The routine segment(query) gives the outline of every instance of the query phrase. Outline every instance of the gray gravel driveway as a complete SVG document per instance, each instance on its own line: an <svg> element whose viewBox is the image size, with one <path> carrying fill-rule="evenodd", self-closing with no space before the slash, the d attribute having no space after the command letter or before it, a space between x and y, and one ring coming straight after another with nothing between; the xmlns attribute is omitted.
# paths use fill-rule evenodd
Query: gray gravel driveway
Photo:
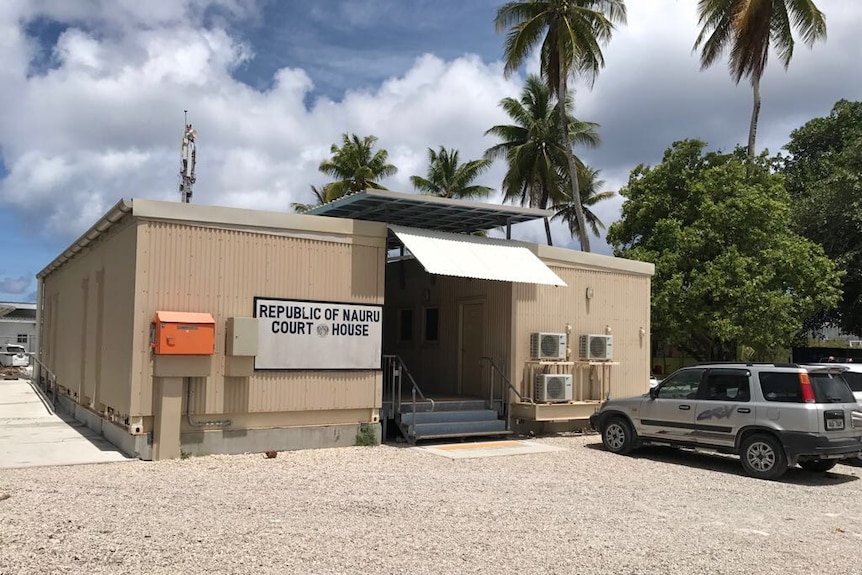
<svg viewBox="0 0 862 575"><path fill-rule="evenodd" d="M826 475L792 470L776 483L745 477L736 458L653 448L625 458L602 451L597 434L545 437L533 440L565 448L556 452L472 459L450 459L407 447L385 446L282 452L273 460L258 454L202 457L172 461L0 470L0 527L0 573L223 574L233 573L578 574L841 574L862 572L862 468L842 464Z"/></svg>

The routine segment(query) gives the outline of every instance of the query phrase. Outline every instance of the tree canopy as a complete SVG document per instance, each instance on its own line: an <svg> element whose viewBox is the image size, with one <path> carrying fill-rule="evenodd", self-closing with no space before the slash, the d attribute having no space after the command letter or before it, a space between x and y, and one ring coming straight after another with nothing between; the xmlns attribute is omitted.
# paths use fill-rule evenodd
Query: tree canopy
<svg viewBox="0 0 862 575"><path fill-rule="evenodd" d="M354 134L349 135L345 133L342 137L342 145L332 144L330 151L333 157L320 163L318 170L336 180L325 186L333 197L337 198L349 193L359 192L369 188L376 189L386 189L377 180L396 174L398 168L388 163L388 152L384 149L374 151L377 138L372 135L361 138Z"/></svg>
<svg viewBox="0 0 862 575"><path fill-rule="evenodd" d="M458 150L449 150L441 146L438 151L428 148L429 164L426 177L414 176L410 177L411 182L416 189L425 194L448 198L466 199L487 197L493 191L490 187L474 184L474 180L491 166L492 161L488 159L471 160L461 164Z"/></svg>
<svg viewBox="0 0 862 575"><path fill-rule="evenodd" d="M761 103L760 94L760 81L766 68L770 47L777 49L779 57L786 70L792 57L794 48L793 27L797 29L804 43L810 47L818 40L826 38L825 16L816 6L812 0L699 0L697 9L701 30L694 44L695 49L702 46L701 57L702 69L713 65L725 51L729 51L729 68L733 79L737 85L744 76L751 80L754 100L748 138L748 160L754 161L756 133Z"/></svg>
<svg viewBox="0 0 862 575"><path fill-rule="evenodd" d="M586 224L595 237L600 237L600 230L605 230L605 225L591 209L599 202L610 199L616 194L612 191L598 191L606 183L599 178L600 170L590 168L584 165L578 165L578 176L580 180L579 191L583 208ZM564 183L560 188L566 191L561 201L557 201L552 207L555 213L551 220L559 220L565 223L573 237L578 235L578 222L571 199L568 192L569 187Z"/></svg>
<svg viewBox="0 0 862 575"><path fill-rule="evenodd" d="M495 21L497 31L508 31L503 53L506 63L504 71L507 77L520 67L536 47L540 46L540 72L549 90L555 92L557 101L564 104L557 108L559 119L557 126L560 131L558 140L565 148L571 193L572 209L576 218L580 244L582 251L590 252L590 241L578 187L577 162L572 146L566 118L568 103L568 76L576 74L584 77L591 87L604 63L602 45L610 40L616 24L626 23L626 9L624 0L513 0L499 7Z"/></svg>
<svg viewBox="0 0 862 575"><path fill-rule="evenodd" d="M512 120L514 124L492 126L486 133L497 137L502 141L485 151L486 158L505 158L508 167L502 187L504 201L518 202L523 205L545 209L551 205L561 204L571 197L562 186L568 185L568 167L569 149L566 141L561 138L559 104L552 98L552 93L538 76L530 75L527 79L519 99L507 97L499 103ZM581 122L572 116L571 99L566 99L565 116L569 141L592 147L598 145L597 123ZM546 221L546 233L550 244L550 227ZM577 209L573 201L571 207L573 212Z"/></svg>
<svg viewBox="0 0 862 575"><path fill-rule="evenodd" d="M660 340L678 345L700 360L737 358L739 345L754 349L755 359L772 359L775 353L790 346L801 331L804 319L835 307L840 297L840 273L819 245L793 232L789 197L780 174L771 173L768 160L761 154L751 165L742 149L731 153L704 152L705 143L694 139L674 143L665 153L661 164L654 167L641 165L634 169L626 186L619 193L625 198L621 220L610 226L608 237L616 255L655 263L655 274L652 285L652 331Z"/></svg>
<svg viewBox="0 0 862 575"><path fill-rule="evenodd" d="M829 323L838 323L848 333L862 334L862 102L840 100L834 106L829 116L813 119L791 133L791 139L785 148L791 156L778 159L786 178L787 188L794 202L795 222L800 233L823 246L825 253L845 271L842 302L834 316L823 318Z"/></svg>

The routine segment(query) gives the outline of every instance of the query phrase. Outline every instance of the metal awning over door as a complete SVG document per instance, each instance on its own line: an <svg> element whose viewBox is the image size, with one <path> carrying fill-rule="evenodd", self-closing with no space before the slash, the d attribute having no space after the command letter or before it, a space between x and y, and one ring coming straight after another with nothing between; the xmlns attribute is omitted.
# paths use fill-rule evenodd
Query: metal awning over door
<svg viewBox="0 0 862 575"><path fill-rule="evenodd" d="M392 232L429 273L441 275L544 285L565 286L568 285L533 253L527 248L508 241L469 235L439 232L396 226L389 226Z"/></svg>

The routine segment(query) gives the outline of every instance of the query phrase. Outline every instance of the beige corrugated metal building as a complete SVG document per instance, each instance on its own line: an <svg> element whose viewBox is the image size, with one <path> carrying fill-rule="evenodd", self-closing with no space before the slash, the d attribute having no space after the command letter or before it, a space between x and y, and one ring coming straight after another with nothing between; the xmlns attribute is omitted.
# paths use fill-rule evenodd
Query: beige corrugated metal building
<svg viewBox="0 0 862 575"><path fill-rule="evenodd" d="M556 422L582 426L603 393L630 394L646 391L649 366L649 302L652 265L552 247L470 237L427 234L381 221L268 212L134 199L120 202L38 275L40 380L54 382L66 407L129 454L152 460L189 454L226 453L351 445L369 431L379 442L381 419L395 418L387 357L397 356L426 396L476 396L499 402L514 429ZM428 273L437 264L425 258L399 257L394 250L407 240L434 248L444 240L464 243L478 258L491 257L491 244L510 244L537 257L563 285L534 285L529 278L500 282L478 272L474 278ZM568 333L569 355L554 361L530 360L531 332ZM537 372L571 374L573 391L561 401L534 401ZM576 347L579 334L613 335L612 360L579 361ZM187 337L204 338L214 328L211 351L186 355L170 347ZM413 201L411 194L363 192L363 199L388 205ZM484 208L473 204L422 199L443 210ZM534 219L538 212L508 208L506 222Z"/></svg>

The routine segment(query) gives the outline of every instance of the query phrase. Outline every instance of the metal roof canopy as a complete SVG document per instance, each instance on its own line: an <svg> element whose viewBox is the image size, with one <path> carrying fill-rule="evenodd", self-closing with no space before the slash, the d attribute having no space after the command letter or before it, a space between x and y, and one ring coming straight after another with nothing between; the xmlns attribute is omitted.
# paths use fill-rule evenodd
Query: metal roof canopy
<svg viewBox="0 0 862 575"><path fill-rule="evenodd" d="M351 194L309 210L306 214L362 220L368 220L421 229L466 234L505 226L507 232L506 237L511 238L510 225L554 216L553 211L479 202L384 190L366 190Z"/></svg>
<svg viewBox="0 0 862 575"><path fill-rule="evenodd" d="M479 237L472 235L390 226L391 230L428 273L450 276L556 286L568 285L531 251L519 243L500 239Z"/></svg>

